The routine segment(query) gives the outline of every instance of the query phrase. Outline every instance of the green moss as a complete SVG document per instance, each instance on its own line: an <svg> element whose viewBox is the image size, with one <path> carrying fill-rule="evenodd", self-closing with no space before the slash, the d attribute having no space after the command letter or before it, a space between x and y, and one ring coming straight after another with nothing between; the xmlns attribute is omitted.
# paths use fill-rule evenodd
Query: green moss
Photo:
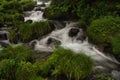
<svg viewBox="0 0 120 80"><path fill-rule="evenodd" d="M103 44L110 43L111 39L120 32L120 18L118 17L114 17L109 16L105 17L95 20L91 23L90 28L89 26L87 30L89 38L93 41L92 42L96 43L97 44Z"/></svg>

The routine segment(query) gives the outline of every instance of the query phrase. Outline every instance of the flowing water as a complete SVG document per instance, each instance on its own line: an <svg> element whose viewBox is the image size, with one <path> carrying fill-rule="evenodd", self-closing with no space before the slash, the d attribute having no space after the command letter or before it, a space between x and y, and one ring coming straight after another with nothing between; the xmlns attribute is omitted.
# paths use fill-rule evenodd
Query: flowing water
<svg viewBox="0 0 120 80"><path fill-rule="evenodd" d="M87 39L87 37L85 40L81 40L78 38L80 38L84 35L82 29L79 29L79 33L76 35L78 36L70 37L68 34L70 30L71 29L76 27L73 27L77 24L73 22L67 25L66 26L65 28L58 30L56 30L51 33L46 37L40 40L41 41L36 41L37 43L35 46L35 50L44 51L48 51L46 52L51 51L53 51L55 47L55 45L53 44L54 42L50 44L52 45L47 45L47 42L49 38L51 38L57 40L61 42L61 45L60 46L64 48L69 49L75 52L76 53L82 52L83 53L87 55L92 57L94 60L102 62L103 61L110 61L114 63L114 62L119 64L119 62L109 57L108 57L96 49L94 45L90 44ZM76 29L78 29L77 27ZM112 68L112 65L111 66Z"/></svg>
<svg viewBox="0 0 120 80"><path fill-rule="evenodd" d="M120 64L119 62L112 57L112 58L108 56L107 56L103 53L98 50L97 49L94 45L89 43L87 37L86 39L82 39L82 35L83 36L85 35L82 29L81 29L75 26L79 23L75 22L69 22L68 24L66 20L66 25L63 29L63 26L62 29L57 29L53 31L49 34L40 40L35 40L31 41L31 43L30 44L34 42L36 42L35 46L34 44L34 49L38 51L51 52L55 49L55 43L56 42L52 41L48 44L49 39L53 39L60 42L61 43L60 46L66 49L69 49L75 52L76 54L81 52L93 58L96 62L96 66L100 66L107 68L113 69L119 64ZM31 11L24 12L25 15L26 13L25 20L25 21L30 20L34 21L32 22L43 20L47 20L45 19L44 19L42 15L43 15L43 11L35 11L34 9ZM74 28L77 29L79 29L79 31L76 36L70 37L69 34L70 30ZM47 7L49 6L51 2L49 1L47 2L45 2L46 7L42 7L42 9ZM40 0L37 0L37 5L40 5L44 3ZM111 73L113 74L114 76L117 72L115 71ZM54 25L57 26L57 24ZM1 44L0 46L1 48ZM118 78L117 80L119 80ZM59 24L58 25L59 27Z"/></svg>
<svg viewBox="0 0 120 80"><path fill-rule="evenodd" d="M32 11L27 11L23 13L26 14L24 18L26 23L27 20L32 20L33 22L38 21L39 21L43 20L41 21L45 20L47 20L43 18L43 11L42 10L43 10L50 5L51 1L44 2L41 0L36 0L37 2L37 7L35 7ZM42 7L42 5L40 8L40 4L41 5L44 4L46 5ZM36 11L37 8L38 8L42 9L40 10ZM29 16L28 17L28 15L29 15Z"/></svg>
<svg viewBox="0 0 120 80"><path fill-rule="evenodd" d="M49 34L40 40L35 40L31 41L31 43L30 44L34 42L37 44L34 45L34 49L38 51L47 52L53 52L53 51L55 48L55 43L56 42L52 41L48 44L49 39L54 39L52 40L59 41L61 43L60 46L66 49L69 49L73 51L77 54L77 53L81 53L81 52L89 56L96 61L96 68L107 69L111 69L111 73L114 78L116 78L116 80L119 80L120 76L119 72L115 70L114 72L114 69L120 65L120 64L114 57L106 56L105 53L100 52L94 45L89 43L87 38L83 40L81 40L81 38L84 34L83 30L79 28L79 29L79 33L75 36L71 37L69 35L70 29L75 28L77 28L78 29L76 26L78 23L76 22L68 22L64 28L62 26L62 29L57 29L53 31ZM39 11L35 11L35 12L31 14L28 18L24 18L27 20L30 19L34 21L45 20L42 16L43 14L43 12ZM41 0L37 2L37 6L38 5L42 4ZM61 27L60 23L58 23L54 22L57 23L53 25L58 26L60 25ZM48 4L47 7L49 6L50 2L49 2L45 4Z"/></svg>

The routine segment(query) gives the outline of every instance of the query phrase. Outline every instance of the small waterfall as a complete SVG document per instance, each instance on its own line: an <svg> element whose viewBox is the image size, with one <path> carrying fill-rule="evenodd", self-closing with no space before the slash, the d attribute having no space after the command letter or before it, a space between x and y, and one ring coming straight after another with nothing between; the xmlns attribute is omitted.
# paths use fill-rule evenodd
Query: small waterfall
<svg viewBox="0 0 120 80"><path fill-rule="evenodd" d="M91 57L95 60L97 64L95 65L104 67L108 68L113 69L115 68L117 64L120 64L117 60L112 59L112 58L107 56L103 53L97 50L94 45L90 44L87 39L86 37L86 39L82 39L82 38L84 35L83 31L81 31L83 30L76 27L73 27L77 25L78 24L73 22L71 23L66 25L66 27L58 30L56 30L52 32L47 36L40 40L41 41L36 40L36 44L34 46L35 50L40 51L51 52L55 49L55 45L54 45L52 41L51 44L52 45L47 45L48 39L51 38L61 42L60 46L66 49L69 49L75 52L76 53L82 52L83 53ZM69 31L72 29L79 29L79 32L77 33L78 34L72 37L69 36Z"/></svg>
<svg viewBox="0 0 120 80"><path fill-rule="evenodd" d="M36 0L37 3L37 6L32 11L26 11L26 12L24 12L25 17L24 17L26 23L27 20L32 20L34 23L35 21L47 20L43 18L43 10L50 5L51 1L46 1L45 3L44 0L43 1L42 0ZM45 6L42 7L41 5L44 4ZM38 10L37 9L38 9ZM36 10L37 10L37 11Z"/></svg>
<svg viewBox="0 0 120 80"><path fill-rule="evenodd" d="M37 21L44 20L43 15L42 17L43 13L42 11L32 11L30 15L25 17L24 20L25 18L25 22L28 20L32 20L33 22ZM29 10L28 13L30 13ZM27 12L26 11L26 13L27 13Z"/></svg>

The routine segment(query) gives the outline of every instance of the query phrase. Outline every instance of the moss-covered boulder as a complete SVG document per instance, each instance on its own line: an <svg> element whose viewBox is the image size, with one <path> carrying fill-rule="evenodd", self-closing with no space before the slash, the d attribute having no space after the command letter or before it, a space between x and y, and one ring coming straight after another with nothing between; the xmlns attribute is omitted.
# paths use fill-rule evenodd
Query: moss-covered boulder
<svg viewBox="0 0 120 80"><path fill-rule="evenodd" d="M92 21L91 25L88 27L87 32L89 37L92 41L93 42L97 44L104 44L111 43L111 39L115 36L120 33L120 17L117 17L107 16L99 19L95 19L97 20Z"/></svg>

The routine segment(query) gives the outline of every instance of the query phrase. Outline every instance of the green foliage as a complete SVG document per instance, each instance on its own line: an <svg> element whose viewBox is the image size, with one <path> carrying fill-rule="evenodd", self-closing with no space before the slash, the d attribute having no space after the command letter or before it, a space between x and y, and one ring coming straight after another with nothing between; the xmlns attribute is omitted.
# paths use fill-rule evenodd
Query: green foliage
<svg viewBox="0 0 120 80"><path fill-rule="evenodd" d="M116 1L109 2L109 0L98 0L94 1L86 0L80 0L77 5L78 5L77 8L77 14L80 18L81 19L88 22L91 22L91 20L101 17L101 16L112 15L114 16L119 15L119 11L120 9L116 6L120 5L117 3L120 3L120 2L116 2Z"/></svg>
<svg viewBox="0 0 120 80"><path fill-rule="evenodd" d="M54 58L58 60L58 62L56 64L55 72L56 70L59 71L60 71L66 75L69 79L74 78L76 79L74 80L78 80L85 77L91 73L92 72L93 62L91 58L85 55L84 54L84 53L75 54L75 53L69 50L61 49L57 49L59 50L55 50L53 54L54 54L52 58L50 59L54 59Z"/></svg>
<svg viewBox="0 0 120 80"><path fill-rule="evenodd" d="M11 26L16 27L18 24L19 23L24 21L23 11L30 10L32 10L34 8L35 2L34 0L1 0L0 3L0 26L3 26L5 23L7 26Z"/></svg>
<svg viewBox="0 0 120 80"><path fill-rule="evenodd" d="M16 76L17 80L35 80L36 76L36 73L33 66L30 62L23 62L21 61L18 65L17 71L16 72Z"/></svg>
<svg viewBox="0 0 120 80"><path fill-rule="evenodd" d="M20 12L22 11L22 5L18 2L20 1L12 0L8 2L5 2L5 4L3 4L3 9L4 9L6 13L7 10L7 12L11 10L12 12L13 10L17 12L17 11Z"/></svg>
<svg viewBox="0 0 120 80"><path fill-rule="evenodd" d="M16 34L15 30L9 29L8 30L8 31L10 35L9 36L10 42L14 42L16 39Z"/></svg>
<svg viewBox="0 0 120 80"><path fill-rule="evenodd" d="M22 7L24 11L28 11L33 9L35 5L35 1L33 0L22 0L20 1L21 5L24 5Z"/></svg>
<svg viewBox="0 0 120 80"><path fill-rule="evenodd" d="M45 9L45 13L44 16L50 19L64 19L67 14L68 8L70 6L61 6L51 5L51 6Z"/></svg>
<svg viewBox="0 0 120 80"><path fill-rule="evenodd" d="M39 37L44 35L50 32L50 30L51 32L53 28L54 30L54 26L52 26L47 22L49 21L38 21L40 22L36 22L29 24L31 23L25 23L20 25L19 27L19 31L20 37L22 42L26 42L36 38L40 38Z"/></svg>
<svg viewBox="0 0 120 80"><path fill-rule="evenodd" d="M113 50L113 52L116 58L120 61L120 35L118 35L114 37L111 42Z"/></svg>
<svg viewBox="0 0 120 80"><path fill-rule="evenodd" d="M47 18L52 19L63 19L61 18L66 19L64 18L73 19L78 19L78 17L79 17L81 21L86 22L84 23L88 24L93 20L97 18L99 18L103 16L109 15L116 16L120 16L119 14L120 9L119 5L120 1L113 1L109 2L109 0L98 0L94 1L86 0L62 0L64 1L58 0L52 0L52 2L50 6L50 7L47 8L45 14ZM65 9L66 9L66 11L62 11Z"/></svg>
<svg viewBox="0 0 120 80"><path fill-rule="evenodd" d="M90 28L89 26L87 30L89 38L95 43L98 44L103 44L110 43L112 38L118 34L120 33L120 18L118 17L114 17L109 16L105 17L95 20L91 23Z"/></svg>
<svg viewBox="0 0 120 80"><path fill-rule="evenodd" d="M36 67L35 68L33 64L29 62L19 61L19 62L13 59L3 59L5 60L1 60L0 63L0 80L48 80L43 78L42 77L37 75L36 73L36 69L35 71Z"/></svg>
<svg viewBox="0 0 120 80"><path fill-rule="evenodd" d="M0 62L0 79L7 80L14 80L15 78L15 73L14 75L16 68L16 63L14 59L5 59L1 61Z"/></svg>
<svg viewBox="0 0 120 80"><path fill-rule="evenodd" d="M24 23L20 25L19 28L19 33L21 40L21 41L25 42L23 41L27 41L31 38L32 34L32 30L33 31L29 23L25 24L27 23Z"/></svg>
<svg viewBox="0 0 120 80"><path fill-rule="evenodd" d="M61 48L57 48L59 49L56 49L53 53L48 59L48 60L42 63L38 63L37 61L36 65L38 66L39 70L36 70L43 73L40 75L48 75L59 76L60 74L64 74L69 80L73 78L76 80L82 79L83 78L90 74L92 71L93 64L93 60L89 57L85 55L82 53L76 54L73 52L72 51Z"/></svg>
<svg viewBox="0 0 120 80"><path fill-rule="evenodd" d="M32 53L32 50L31 50L27 47L19 45L19 46L14 47L10 46L9 45L6 49L5 47L1 52L0 50L0 60L5 59L14 59L20 61L21 60L26 61L31 59L33 51Z"/></svg>
<svg viewBox="0 0 120 80"><path fill-rule="evenodd" d="M66 20L71 19L77 19L78 17L76 13L76 5L77 7L76 3L79 1L75 0L63 0L65 1L57 0L52 0L52 1L51 5L47 8L45 10L44 16L48 18L49 19L55 19L64 20L68 19Z"/></svg>
<svg viewBox="0 0 120 80"><path fill-rule="evenodd" d="M35 22L30 26L32 26L32 30L33 30L35 35L38 36L44 35L45 34L51 31L54 27L52 25L51 27L48 21L38 21L40 22Z"/></svg>

